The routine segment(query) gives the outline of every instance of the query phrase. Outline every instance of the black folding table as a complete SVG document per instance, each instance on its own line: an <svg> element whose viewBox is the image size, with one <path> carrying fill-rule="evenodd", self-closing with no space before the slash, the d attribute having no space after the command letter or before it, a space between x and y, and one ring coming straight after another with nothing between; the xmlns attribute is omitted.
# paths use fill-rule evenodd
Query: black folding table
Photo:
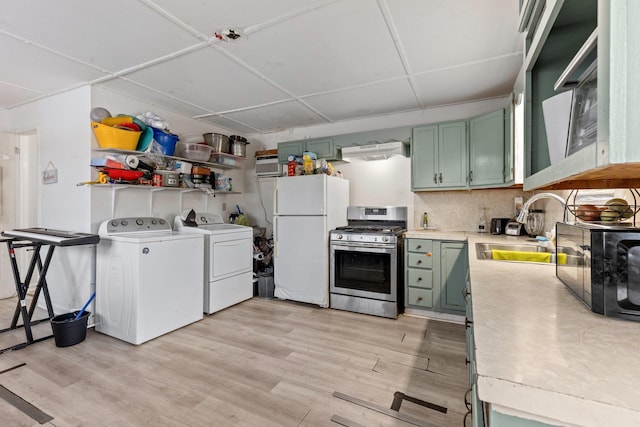
<svg viewBox="0 0 640 427"><path fill-rule="evenodd" d="M54 317L54 313L47 284L46 277L55 248L59 246L73 246L97 244L100 240L98 234L79 233L43 228L28 228L8 231L3 231L0 240L7 244L18 300L10 327L0 330L0 334L23 327L26 335L26 341L0 350L0 354L9 351L21 349L31 344L53 337L52 335L36 339L33 338L31 326L49 320ZM24 281L21 278L14 251L19 248L34 248ZM44 297L48 313L48 317L36 320L32 320L41 291ZM26 299L28 290L36 268L38 268L39 277L31 303L28 309ZM44 262L42 262L41 254L43 246L48 246ZM23 323L19 325L18 321L21 316Z"/></svg>

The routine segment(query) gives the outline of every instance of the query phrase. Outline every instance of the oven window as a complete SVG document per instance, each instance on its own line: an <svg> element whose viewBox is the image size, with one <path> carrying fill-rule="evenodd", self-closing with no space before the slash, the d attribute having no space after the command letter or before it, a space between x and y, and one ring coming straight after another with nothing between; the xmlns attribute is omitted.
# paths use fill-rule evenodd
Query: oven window
<svg viewBox="0 0 640 427"><path fill-rule="evenodd" d="M391 294L391 254L387 253L351 252L351 251L336 250L334 254L335 258L335 285L336 287L387 294Z"/></svg>

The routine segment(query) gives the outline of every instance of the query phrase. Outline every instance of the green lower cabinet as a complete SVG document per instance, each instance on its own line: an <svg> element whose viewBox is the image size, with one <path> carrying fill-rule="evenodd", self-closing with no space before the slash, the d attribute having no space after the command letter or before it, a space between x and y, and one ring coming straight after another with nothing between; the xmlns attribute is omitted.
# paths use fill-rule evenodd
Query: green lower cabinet
<svg viewBox="0 0 640 427"><path fill-rule="evenodd" d="M440 304L441 308L451 310L465 312L465 304L464 291L467 285L468 258L467 243L461 242L447 242L445 241L440 243L441 249L441 283Z"/></svg>
<svg viewBox="0 0 640 427"><path fill-rule="evenodd" d="M563 424L549 424L534 420L504 414L493 410L492 405L488 404L488 421L490 422L486 423L492 427L546 427L559 426Z"/></svg>
<svg viewBox="0 0 640 427"><path fill-rule="evenodd" d="M466 242L457 242L410 238L405 241L405 283L406 307L411 308L428 309L434 311L461 314L465 314L465 302L463 292L466 286L468 266Z"/></svg>

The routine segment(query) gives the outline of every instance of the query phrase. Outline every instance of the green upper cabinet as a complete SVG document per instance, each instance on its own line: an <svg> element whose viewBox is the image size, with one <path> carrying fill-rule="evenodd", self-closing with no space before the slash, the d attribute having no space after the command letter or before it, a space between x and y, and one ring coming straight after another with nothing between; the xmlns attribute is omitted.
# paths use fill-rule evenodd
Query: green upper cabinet
<svg viewBox="0 0 640 427"><path fill-rule="evenodd" d="M484 187L504 183L506 175L505 166L505 110L503 109L493 113L470 119L469 122L469 181L470 187Z"/></svg>
<svg viewBox="0 0 640 427"><path fill-rule="evenodd" d="M287 163L290 155L298 156L302 156L302 154L305 150L305 141L290 141L278 143L278 163Z"/></svg>
<svg viewBox="0 0 640 427"><path fill-rule="evenodd" d="M417 190L465 188L467 183L466 121L461 121L414 128L411 151L412 169L412 190Z"/></svg>
<svg viewBox="0 0 640 427"><path fill-rule="evenodd" d="M411 147L412 175L412 189L437 188L438 184L437 180L438 166L438 125L433 125L413 129L413 138Z"/></svg>
<svg viewBox="0 0 640 427"><path fill-rule="evenodd" d="M297 141L290 141L278 143L278 163L287 163L289 155L301 156L306 151L312 152L317 154L318 159L335 160L339 160L340 156L339 151L334 142L333 138L321 138L317 139L313 139Z"/></svg>

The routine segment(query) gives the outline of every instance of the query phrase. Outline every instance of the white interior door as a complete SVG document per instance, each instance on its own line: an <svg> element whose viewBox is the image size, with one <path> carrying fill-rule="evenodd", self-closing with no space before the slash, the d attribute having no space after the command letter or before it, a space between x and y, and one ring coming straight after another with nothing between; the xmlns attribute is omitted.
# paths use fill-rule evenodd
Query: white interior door
<svg viewBox="0 0 640 427"><path fill-rule="evenodd" d="M18 228L33 227L39 225L39 204L38 140L36 131L30 131L21 134L9 133L0 133L0 231ZM6 245L2 244L0 248L0 299L16 295L14 280ZM26 274L31 255L26 249L16 249L16 258L22 281ZM36 283L38 276L36 271L31 283ZM36 287L32 286L30 292Z"/></svg>
<svg viewBox="0 0 640 427"><path fill-rule="evenodd" d="M0 135L0 230L6 230L15 228L17 179L16 172L18 168L14 154L15 149L18 137L16 134L2 132ZM0 298L6 298L16 295L14 279L13 278L6 244L0 244Z"/></svg>

